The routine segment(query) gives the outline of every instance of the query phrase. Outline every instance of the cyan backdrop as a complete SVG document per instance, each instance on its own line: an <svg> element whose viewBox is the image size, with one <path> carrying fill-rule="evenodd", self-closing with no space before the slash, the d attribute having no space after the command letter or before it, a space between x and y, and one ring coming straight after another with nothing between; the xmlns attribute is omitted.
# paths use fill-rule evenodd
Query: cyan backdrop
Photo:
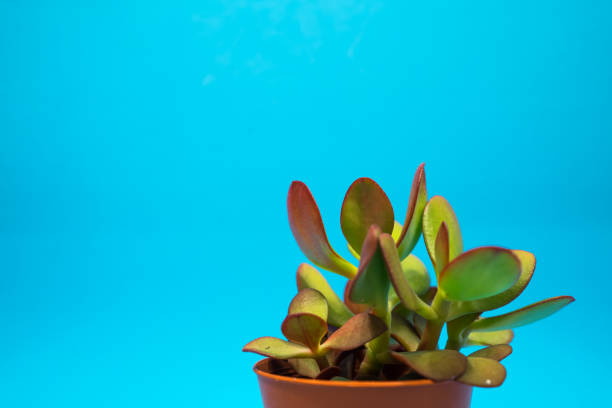
<svg viewBox="0 0 612 408"><path fill-rule="evenodd" d="M257 407L262 405L251 365L259 358L239 352L246 342L261 335L280 335L279 326L295 289L294 270L304 259L293 240L286 220L285 197L291 179L306 181L317 199L332 243L345 255L339 224L339 208L346 188L356 177L371 176L386 189L402 221L414 170L425 161L430 194L444 194L456 209L468 248L490 243L533 251L539 260L534 279L515 307L554 295L572 294L578 301L545 322L517 330L514 353L507 361L508 377L501 389L475 389L473 407L600 406L610 378L610 231L612 104L612 10L609 1L461 1L398 2L375 0L265 1L206 0L181 2L57 1L4 1L0 11L0 407ZM344 282L327 274L338 289ZM421 242L416 254L426 256Z"/></svg>

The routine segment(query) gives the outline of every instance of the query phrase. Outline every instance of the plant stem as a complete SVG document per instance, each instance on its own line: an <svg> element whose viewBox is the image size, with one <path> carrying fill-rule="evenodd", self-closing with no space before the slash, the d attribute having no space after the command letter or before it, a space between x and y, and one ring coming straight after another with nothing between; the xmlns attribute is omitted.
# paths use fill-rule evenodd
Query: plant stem
<svg viewBox="0 0 612 408"><path fill-rule="evenodd" d="M449 302L444 299L440 291L439 291L434 298L431 306L438 315L438 319L428 320L425 327L422 338L417 350L434 350L438 348L438 343L441 332L444 325L449 306Z"/></svg>
<svg viewBox="0 0 612 408"><path fill-rule="evenodd" d="M319 356L315 358L316 361L319 366L319 369L323 370L324 369L328 367L329 367L329 362L326 355L322 355L324 356Z"/></svg>

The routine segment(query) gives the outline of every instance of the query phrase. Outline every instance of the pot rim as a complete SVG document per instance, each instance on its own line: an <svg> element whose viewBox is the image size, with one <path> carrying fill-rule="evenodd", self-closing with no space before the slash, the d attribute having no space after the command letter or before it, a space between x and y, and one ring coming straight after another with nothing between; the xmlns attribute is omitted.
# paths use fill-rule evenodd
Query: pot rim
<svg viewBox="0 0 612 408"><path fill-rule="evenodd" d="M352 380L346 381L336 381L296 378L269 373L260 368L265 362L271 360L271 358L266 358L257 362L253 367L253 371L259 376L278 381L282 381L296 384L313 385L336 388L389 388L438 385L454 381L435 382L429 379L394 381L356 381Z"/></svg>

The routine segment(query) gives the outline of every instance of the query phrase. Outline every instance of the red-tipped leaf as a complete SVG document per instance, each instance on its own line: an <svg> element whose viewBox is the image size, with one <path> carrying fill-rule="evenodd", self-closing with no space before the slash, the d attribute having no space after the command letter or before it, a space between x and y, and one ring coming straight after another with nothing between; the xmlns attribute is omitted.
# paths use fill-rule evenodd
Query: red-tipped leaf
<svg viewBox="0 0 612 408"><path fill-rule="evenodd" d="M342 231L349 244L357 253L361 253L362 246L369 229L371 225L378 225L383 232L390 233L393 231L395 221L392 207L386 195L379 185L369 178L360 178L353 183L348 190L345 196L341 211L341 225Z"/></svg>
<svg viewBox="0 0 612 408"><path fill-rule="evenodd" d="M290 227L297 242L300 248L307 258L317 265L323 268L350 278L354 276L356 272L356 268L333 250L327 238L320 213L314 198L305 184L295 180L290 187L287 200L288 215Z"/></svg>

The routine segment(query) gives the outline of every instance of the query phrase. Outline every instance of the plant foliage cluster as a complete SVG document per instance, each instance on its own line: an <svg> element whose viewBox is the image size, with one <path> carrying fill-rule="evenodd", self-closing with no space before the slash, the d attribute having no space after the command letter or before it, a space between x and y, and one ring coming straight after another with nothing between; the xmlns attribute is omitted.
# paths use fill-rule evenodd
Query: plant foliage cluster
<svg viewBox="0 0 612 408"><path fill-rule="evenodd" d="M298 293L291 302L281 329L287 340L270 337L261 337L247 344L243 350L271 357L278 367L296 376L333 380L403 380L426 378L436 381L452 380L471 385L485 387L500 386L507 372L500 362L512 352L513 329L549 316L573 301L571 296L553 297L505 314L483 318L482 313L502 307L516 298L527 287L535 268L535 256L529 252L490 246L480 247L465 251L457 217L447 200L440 196L427 197L424 164L416 170L403 226L395 220L393 209L384 191L372 179L360 178L350 185L342 205L340 223L350 251L358 262L357 267L339 255L329 244L316 202L306 185L298 181L293 182L289 190L287 202L290 227L301 250L314 265L348 278L342 300L332 289L324 277L315 267L304 263L297 270ZM422 261L411 253L422 235L439 286L433 288L428 270ZM484 346L467 356L459 352L463 347ZM444 348L439 348L439 337L445 327L448 339Z"/></svg>

